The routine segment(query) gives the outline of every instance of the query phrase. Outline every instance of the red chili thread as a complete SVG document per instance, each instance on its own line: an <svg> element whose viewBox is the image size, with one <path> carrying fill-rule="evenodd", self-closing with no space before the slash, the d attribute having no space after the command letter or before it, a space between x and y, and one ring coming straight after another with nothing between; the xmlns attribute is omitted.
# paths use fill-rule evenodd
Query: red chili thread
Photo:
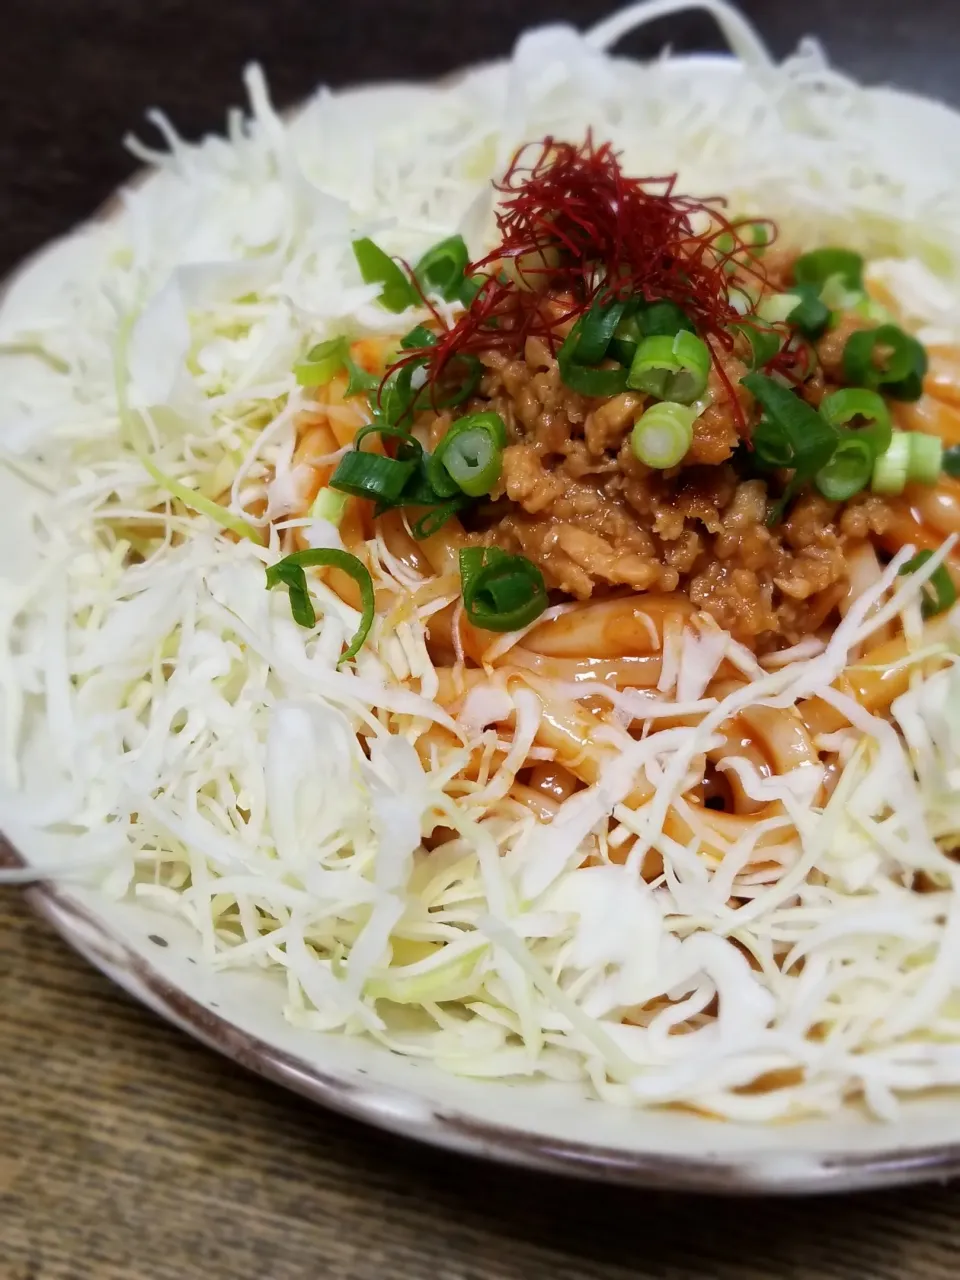
<svg viewBox="0 0 960 1280"><path fill-rule="evenodd" d="M762 264L741 234L741 227L764 225L771 244L778 230L770 220L727 219L724 197L700 199L675 194L677 174L639 179L625 176L610 142L596 146L590 134L580 146L550 138L519 148L497 189L503 198L495 216L500 239L498 247L466 268L468 275L484 277L481 288L463 315L451 327L442 327L434 346L407 352L391 369L426 359L427 386L434 387L452 357L497 348L521 352L528 336L541 336L555 351L559 327L587 311L595 300L641 297L647 302L667 300L681 308L707 343L737 415L743 419L738 400L717 359L717 347L728 350L733 346L732 326L751 320L735 310L730 299L730 266L766 285ZM512 262L525 287L503 274L504 262ZM538 145L539 152L530 164L524 158ZM694 230L697 216L705 223L705 230Z"/></svg>

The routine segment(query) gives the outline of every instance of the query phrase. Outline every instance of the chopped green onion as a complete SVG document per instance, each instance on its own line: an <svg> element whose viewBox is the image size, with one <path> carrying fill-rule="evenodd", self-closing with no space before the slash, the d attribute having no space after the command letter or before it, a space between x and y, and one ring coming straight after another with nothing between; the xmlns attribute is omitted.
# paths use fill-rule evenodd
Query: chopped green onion
<svg viewBox="0 0 960 1280"><path fill-rule="evenodd" d="M623 316L626 303L619 301L608 301L604 303L595 301L583 317L573 358L580 365L595 365L600 363L606 356L612 338Z"/></svg>
<svg viewBox="0 0 960 1280"><path fill-rule="evenodd" d="M507 431L502 418L495 411L466 416L453 424L438 445L429 461L427 474L436 492L442 496L452 496L458 489L469 496L480 497L493 489L500 477L503 451L507 441Z"/></svg>
<svg viewBox="0 0 960 1280"><path fill-rule="evenodd" d="M848 289L843 274L837 273L828 277L822 286L819 295L825 305L830 308L831 312L839 312L859 308L867 297L863 291Z"/></svg>
<svg viewBox="0 0 960 1280"><path fill-rule="evenodd" d="M786 318L788 323L798 330L807 338L814 339L820 336L826 329L830 321L830 310L821 299L815 288L807 285L797 285L791 294L798 299L796 305Z"/></svg>
<svg viewBox="0 0 960 1280"><path fill-rule="evenodd" d="M781 324L786 323L790 315L797 308L797 293L774 293L763 295L757 305L757 315L763 320L771 324Z"/></svg>
<svg viewBox="0 0 960 1280"><path fill-rule="evenodd" d="M846 388L825 396L819 407L820 414L830 425L838 429L846 427L855 419L861 419L863 424L855 429L856 438L870 444L875 458L883 453L889 446L892 435L892 429L889 411L883 398L875 392L861 389Z"/></svg>
<svg viewBox="0 0 960 1280"><path fill-rule="evenodd" d="M658 300L641 307L637 314L639 326L644 336L674 336L682 330L694 332L694 326L692 322L678 305L668 300Z"/></svg>
<svg viewBox="0 0 960 1280"><path fill-rule="evenodd" d="M396 505L416 468L416 463L386 457L378 454L352 450L342 457L329 483L330 487L353 496L373 500L384 507Z"/></svg>
<svg viewBox="0 0 960 1280"><path fill-rule="evenodd" d="M376 408L386 424L394 426L411 416L416 395L411 382L413 373L418 364L410 363L396 369L380 384L376 397Z"/></svg>
<svg viewBox="0 0 960 1280"><path fill-rule="evenodd" d="M454 407L465 402L476 392L483 374L483 366L477 357L471 354L458 353L454 355L444 367L440 387L424 388L418 393L414 406L417 409L432 408L436 410ZM459 382L453 381L457 376L461 377Z"/></svg>
<svg viewBox="0 0 960 1280"><path fill-rule="evenodd" d="M486 283L487 277L481 274L476 274L463 279L459 294L459 299L464 307L469 309L474 300Z"/></svg>
<svg viewBox="0 0 960 1280"><path fill-rule="evenodd" d="M349 575L359 586L361 598L361 617L359 626L348 647L340 657L338 666L356 656L366 639L375 617L375 595L371 576L368 570L356 556L342 550L316 548L292 553L266 569L266 580L268 590L282 583L288 585L292 615L300 626L311 628L316 624L316 614L307 588L304 566L322 566L336 568Z"/></svg>
<svg viewBox="0 0 960 1280"><path fill-rule="evenodd" d="M525 627L541 615L549 602L542 574L532 562L520 555L511 555L495 547L462 549L459 554L463 604L468 620L477 627L498 632L509 632Z"/></svg>
<svg viewBox="0 0 960 1280"><path fill-rule="evenodd" d="M343 361L348 373L348 380L344 392L345 398L350 398L372 390L379 386L381 378L368 372L355 363L348 354Z"/></svg>
<svg viewBox="0 0 960 1280"><path fill-rule="evenodd" d="M790 468L794 474L779 502L774 505L768 516L768 522L774 522L802 484L810 480L828 464L838 444L838 431L806 402L768 376L752 372L741 380L765 411L765 417L754 431L752 441L755 458L761 464L775 469Z"/></svg>
<svg viewBox="0 0 960 1280"><path fill-rule="evenodd" d="M896 495L902 492L908 480L910 461L910 445L909 432L894 431L888 448L875 461L871 482L871 488L874 493L886 495Z"/></svg>
<svg viewBox="0 0 960 1280"><path fill-rule="evenodd" d="M605 369L579 364L576 360L576 353L579 343L583 317L579 317L557 353L557 360L562 382L571 389L586 396L597 397L610 397L620 394L627 387L627 370L622 368Z"/></svg>
<svg viewBox="0 0 960 1280"><path fill-rule="evenodd" d="M440 242L427 251L414 268L414 274L424 291L434 293L450 302L459 296L464 280L464 272L469 260L469 253L462 236L456 235Z"/></svg>
<svg viewBox="0 0 960 1280"><path fill-rule="evenodd" d="M697 399L706 388L710 369L710 350L702 339L683 329L674 336L646 337L636 350L627 378L627 385L661 399L687 404Z"/></svg>
<svg viewBox="0 0 960 1280"><path fill-rule="evenodd" d="M923 596L921 606L922 617L926 620L946 610L956 602L957 592L954 582L946 566L941 563L922 587ZM899 571L901 575L917 571L927 563L933 554L932 550L926 549L921 551L903 566Z"/></svg>
<svg viewBox="0 0 960 1280"><path fill-rule="evenodd" d="M418 303L420 297L400 266L369 238L361 238L353 242L353 251L363 279L368 284L378 283L383 286L378 300L385 309L394 312L401 312Z"/></svg>
<svg viewBox="0 0 960 1280"><path fill-rule="evenodd" d="M960 477L960 445L954 445L944 451L942 461L942 470L948 475L955 478Z"/></svg>
<svg viewBox="0 0 960 1280"><path fill-rule="evenodd" d="M922 382L927 369L927 355L921 343L894 324L884 324L875 328L854 332L846 342L842 358L844 374L848 381L874 389L882 388L887 395L895 399L909 401L918 399L922 392Z"/></svg>
<svg viewBox="0 0 960 1280"><path fill-rule="evenodd" d="M459 496L434 507L416 520L410 527L411 533L415 540L420 541L430 537L434 534L454 515L467 504L465 497Z"/></svg>
<svg viewBox="0 0 960 1280"><path fill-rule="evenodd" d="M831 277L840 276L845 286L850 290L863 291L863 257L853 251L837 248L823 248L800 256L795 262L793 270L794 279L797 284L812 286L819 291Z"/></svg>
<svg viewBox="0 0 960 1280"><path fill-rule="evenodd" d="M437 335L422 325L417 325L400 339L400 346L404 349L417 349L429 346L435 345L437 341Z"/></svg>
<svg viewBox="0 0 960 1280"><path fill-rule="evenodd" d="M349 496L324 485L318 492L309 510L310 519L323 520L338 527L342 520Z"/></svg>
<svg viewBox="0 0 960 1280"><path fill-rule="evenodd" d="M816 338L827 328L831 314L812 286L798 286L788 292L769 294L760 299L757 309L757 316L771 324L789 323L807 337Z"/></svg>
<svg viewBox="0 0 960 1280"><path fill-rule="evenodd" d="M763 367L776 356L780 349L783 335L775 329L766 327L752 322L745 322L734 327L749 340L752 353L752 368L756 370Z"/></svg>
<svg viewBox="0 0 960 1280"><path fill-rule="evenodd" d="M307 387L327 385L343 367L349 348L346 338L341 336L313 346L307 353L305 360L294 366L294 374L299 385Z"/></svg>
<svg viewBox="0 0 960 1280"><path fill-rule="evenodd" d="M631 434L631 447L635 456L646 465L661 470L676 466L689 450L693 439L693 423L698 415L695 410L683 404L664 401L649 407L637 420Z"/></svg>
<svg viewBox="0 0 960 1280"><path fill-rule="evenodd" d="M871 478L875 456L870 444L851 433L838 444L829 460L816 474L815 483L820 492L831 501L845 501L866 487Z"/></svg>
<svg viewBox="0 0 960 1280"><path fill-rule="evenodd" d="M354 436L353 447L358 452L364 439L372 435L377 435L398 440L397 458L402 461L417 462L424 451L419 441L407 431L402 428L377 421L364 426Z"/></svg>
<svg viewBox="0 0 960 1280"><path fill-rule="evenodd" d="M637 346L644 336L640 326L636 300L626 305L624 313L615 330L607 353L622 364L629 367Z"/></svg>
<svg viewBox="0 0 960 1280"><path fill-rule="evenodd" d="M936 436L916 431L910 433L910 460L908 470L908 480L929 485L936 483L942 469L944 451L941 441Z"/></svg>

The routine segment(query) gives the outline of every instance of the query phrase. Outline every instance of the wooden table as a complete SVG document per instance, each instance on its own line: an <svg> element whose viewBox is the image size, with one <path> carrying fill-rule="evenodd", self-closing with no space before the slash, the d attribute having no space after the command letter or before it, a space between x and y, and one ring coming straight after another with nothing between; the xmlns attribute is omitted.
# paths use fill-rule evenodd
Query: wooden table
<svg viewBox="0 0 960 1280"><path fill-rule="evenodd" d="M326 1276L342 1280L653 1280L812 1280L816 1278L952 1280L960 1274L960 1190L933 1188L825 1201L728 1203L574 1184L469 1161L408 1144L310 1107L190 1042L135 1005L77 958L27 910L17 892L0 891L0 1280L281 1280ZM92 209L131 169L116 141L150 103L160 102L189 133L218 126L225 104L239 99L239 67L251 55L265 62L281 106L301 96L314 82L442 72L465 61L502 52L522 21L599 16L610 5L585 0L473 0L444 21L445 0L351 0L350 5L291 0L7 0L0 68L0 270ZM916 3L754 0L747 5L781 53L809 28L829 33L837 60L859 73L959 98L952 57L957 0ZM668 39L703 44L710 26L697 18L658 27L634 51Z"/></svg>

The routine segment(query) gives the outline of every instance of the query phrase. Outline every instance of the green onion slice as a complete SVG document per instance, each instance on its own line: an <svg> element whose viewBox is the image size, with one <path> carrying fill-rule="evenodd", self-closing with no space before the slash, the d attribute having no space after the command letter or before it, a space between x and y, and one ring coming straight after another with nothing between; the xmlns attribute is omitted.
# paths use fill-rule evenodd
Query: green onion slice
<svg viewBox="0 0 960 1280"><path fill-rule="evenodd" d="M796 284L812 286L819 292L831 277L840 276L846 288L852 291L863 291L863 257L852 251L840 248L823 248L800 256L794 264L793 273Z"/></svg>
<svg viewBox="0 0 960 1280"><path fill-rule="evenodd" d="M416 462L389 458L379 454L352 450L342 457L329 483L330 487L351 495L375 501L382 507L396 506L416 468Z"/></svg>
<svg viewBox="0 0 960 1280"><path fill-rule="evenodd" d="M414 269L414 274L424 291L437 294L447 301L451 301L458 297L463 286L465 269L469 260L469 252L461 235L455 235L436 244L424 254Z"/></svg>
<svg viewBox="0 0 960 1280"><path fill-rule="evenodd" d="M840 429L859 419L862 423L854 429L856 438L869 444L876 458L889 447L892 436L890 413L884 400L878 393L862 389L846 388L825 396L819 407L820 414L831 426Z"/></svg>
<svg viewBox="0 0 960 1280"><path fill-rule="evenodd" d="M583 317L573 358L579 365L598 365L606 356L611 340L623 317L626 306L624 301L609 301L605 303L595 301Z"/></svg>
<svg viewBox="0 0 960 1280"><path fill-rule="evenodd" d="M960 445L954 445L944 451L942 459L942 470L948 475L955 478L960 477Z"/></svg>
<svg viewBox="0 0 960 1280"><path fill-rule="evenodd" d="M870 444L851 433L838 444L828 462L816 474L815 483L820 492L831 501L845 501L863 489L870 481L874 465L875 456Z"/></svg>
<svg viewBox="0 0 960 1280"><path fill-rule="evenodd" d="M584 317L579 317L556 355L562 382L571 389L586 396L597 397L610 397L620 394L627 387L627 372L625 368L605 369L579 364L576 358Z"/></svg>
<svg viewBox="0 0 960 1280"><path fill-rule="evenodd" d="M909 478L910 456L910 444L909 433L901 431L894 431L888 448L876 458L871 480L871 487L874 493L891 496L901 494Z"/></svg>
<svg viewBox="0 0 960 1280"><path fill-rule="evenodd" d="M357 364L348 354L343 361L348 374L348 379L344 394L345 398L350 398L373 390L379 386L380 378L376 375L368 372Z"/></svg>
<svg viewBox="0 0 960 1280"><path fill-rule="evenodd" d="M411 533L415 540L420 541L430 537L434 534L453 516L467 505L466 499L461 496L433 507L417 519L410 527Z"/></svg>
<svg viewBox="0 0 960 1280"><path fill-rule="evenodd" d="M682 309L676 304L668 300L658 300L641 307L637 314L638 324L644 336L674 336L682 330L694 332L694 324Z"/></svg>
<svg viewBox="0 0 960 1280"><path fill-rule="evenodd" d="M703 394L708 381L711 360L709 348L702 339L685 330L681 330L672 338L665 336L646 337L636 350L627 378L627 385L663 400L689 404Z"/></svg>
<svg viewBox="0 0 960 1280"><path fill-rule="evenodd" d="M377 435L398 440L397 459L403 461L418 461L423 452L420 442L408 432L398 427L379 422L373 422L362 427L356 434L353 441L354 450L359 451L362 441L369 436Z"/></svg>
<svg viewBox="0 0 960 1280"><path fill-rule="evenodd" d="M768 515L768 522L775 522L800 486L814 477L830 460L838 444L838 432L827 420L794 393L767 376L759 373L750 373L741 380L765 411L765 417L754 431L752 440L754 455L758 463L769 468L791 468L794 474L784 494Z"/></svg>
<svg viewBox="0 0 960 1280"><path fill-rule="evenodd" d="M483 366L475 355L458 353L451 358L444 368L440 378L439 386L432 388L424 388L417 397L416 408L428 408L441 409L453 407L463 403L475 394L483 374Z"/></svg>
<svg viewBox="0 0 960 1280"><path fill-rule="evenodd" d="M361 238L353 242L353 251L363 279L368 284L378 283L383 286L378 300L385 309L394 312L401 312L419 302L419 295L400 266L369 238Z"/></svg>
<svg viewBox="0 0 960 1280"><path fill-rule="evenodd" d="M500 478L503 450L507 442L506 427L501 416L494 411L467 416L454 422L435 450L428 464L427 475L436 492L442 496L453 496L458 490L472 497L479 497L489 493Z"/></svg>
<svg viewBox="0 0 960 1280"><path fill-rule="evenodd" d="M689 449L693 440L693 424L697 416L696 411L684 404L664 400L648 408L637 420L631 434L631 447L636 457L647 466L662 470L678 465Z"/></svg>
<svg viewBox="0 0 960 1280"><path fill-rule="evenodd" d="M417 349L437 344L437 335L421 324L416 326L401 338L400 345L402 349Z"/></svg>
<svg viewBox="0 0 960 1280"><path fill-rule="evenodd" d="M511 555L496 547L462 549L459 554L463 604L468 620L477 627L498 632L509 632L527 626L543 613L549 602L542 573L532 562L520 555Z"/></svg>
<svg viewBox="0 0 960 1280"><path fill-rule="evenodd" d="M922 392L922 382L927 369L927 354L921 343L894 324L884 324L875 328L857 331L850 336L844 348L842 360L845 377L849 381L875 390L881 387L887 395L895 399L909 401L919 399Z"/></svg>
<svg viewBox="0 0 960 1280"><path fill-rule="evenodd" d="M923 586L923 596L921 606L922 618L927 619L946 610L956 602L957 591L946 565L940 564ZM927 549L921 551L900 569L900 574L912 573L923 567L934 553Z"/></svg>
<svg viewBox="0 0 960 1280"><path fill-rule="evenodd" d="M784 336L774 328L770 328L751 322L745 322L733 327L746 337L750 344L752 355L752 368L756 370L763 367L778 354Z"/></svg>
<svg viewBox="0 0 960 1280"><path fill-rule="evenodd" d="M327 385L343 367L348 355L349 345L346 338L341 336L316 345L311 348L303 361L294 366L295 377L299 385L306 387Z"/></svg>
<svg viewBox="0 0 960 1280"><path fill-rule="evenodd" d="M807 338L814 339L822 335L828 326L831 316L830 310L820 297L814 286L800 284L788 295L797 298L796 304L786 317L788 323L798 330Z"/></svg>
<svg viewBox="0 0 960 1280"><path fill-rule="evenodd" d="M339 659L338 666L355 657L367 638L375 616L375 599L372 579L368 570L357 557L343 550L318 548L299 551L289 555L266 569L266 582L268 590L281 583L288 586L292 615L300 626L311 628L316 625L316 615L307 586L304 567L323 566L337 568L349 575L359 586L361 598L361 617L359 626L350 643Z"/></svg>
<svg viewBox="0 0 960 1280"><path fill-rule="evenodd" d="M910 432L910 459L908 469L908 479L913 482L931 485L936 482L942 470L943 458L943 446L938 437L918 431Z"/></svg>

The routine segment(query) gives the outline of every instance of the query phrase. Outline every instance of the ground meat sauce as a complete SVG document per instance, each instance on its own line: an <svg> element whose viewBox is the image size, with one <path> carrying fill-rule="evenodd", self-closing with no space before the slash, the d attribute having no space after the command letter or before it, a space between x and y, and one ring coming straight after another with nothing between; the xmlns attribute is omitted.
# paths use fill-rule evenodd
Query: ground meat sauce
<svg viewBox="0 0 960 1280"><path fill-rule="evenodd" d="M745 478L731 459L759 416L747 390L739 382L747 369L736 353L718 353L726 383L714 367L708 384L709 405L696 421L692 445L680 465L668 471L651 470L634 456L628 436L647 400L631 390L606 400L590 400L565 387L546 340L530 337L520 358L496 349L481 353L484 375L472 411L494 408L507 424L510 442L504 453L502 481L471 530L475 541L523 554L540 567L549 589L582 600L624 591L681 592L739 639L758 647L792 643L822 627L847 593L846 555L854 543L884 532L890 515L884 501L864 493L842 505L812 492L803 493L791 504L783 522L768 528L768 488L762 478ZM821 340L808 398L818 400L836 385L843 343L859 322L852 319ZM431 443L441 437L450 420L441 414L432 422ZM735 414L727 386L736 387L741 413Z"/></svg>

